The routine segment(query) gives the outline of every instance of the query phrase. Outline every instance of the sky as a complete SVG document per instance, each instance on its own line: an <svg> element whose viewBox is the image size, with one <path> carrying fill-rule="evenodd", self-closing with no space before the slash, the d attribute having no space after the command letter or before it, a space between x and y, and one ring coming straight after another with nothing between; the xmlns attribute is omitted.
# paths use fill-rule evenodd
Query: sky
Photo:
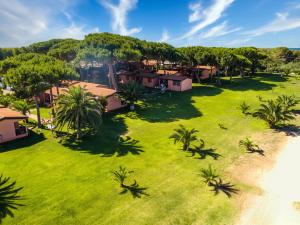
<svg viewBox="0 0 300 225"><path fill-rule="evenodd" d="M68 38L83 39L86 34L98 32L108 32L137 37L144 40L166 42L177 47L194 45L213 46L236 47L244 46L271 47L283 46L300 48L300 0L0 0L0 47L15 47L24 46L39 41L43 41L54 38Z"/></svg>

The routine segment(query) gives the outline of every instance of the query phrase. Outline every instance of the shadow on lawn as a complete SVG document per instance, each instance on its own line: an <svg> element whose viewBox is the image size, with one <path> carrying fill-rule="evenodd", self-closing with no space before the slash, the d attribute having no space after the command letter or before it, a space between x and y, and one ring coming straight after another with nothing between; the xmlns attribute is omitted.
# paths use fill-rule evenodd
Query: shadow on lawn
<svg viewBox="0 0 300 225"><path fill-rule="evenodd" d="M25 138L15 140L11 142L5 143L0 145L0 153L3 152L14 150L16 150L20 148L25 148L36 144L45 140L46 139L43 133L39 134L31 130L28 137L23 137Z"/></svg>
<svg viewBox="0 0 300 225"><path fill-rule="evenodd" d="M214 160L218 160L218 159L223 156L215 151L217 150L213 148L207 149L203 149L193 148L188 151L192 154L191 155L190 157L194 157L195 155L199 155L199 158L196 159L207 159L205 158L210 157L214 159Z"/></svg>
<svg viewBox="0 0 300 225"><path fill-rule="evenodd" d="M133 139L128 136L121 137L127 132L127 127L124 122L124 118L118 117L114 114L105 114L103 120L104 122L99 132L95 135L85 137L81 140L77 140L73 137L68 136L60 141L65 146L73 150L76 150L92 154L98 154L104 157L109 157L115 155L119 157L124 156L128 154L138 155L143 152L140 145L138 140Z"/></svg>
<svg viewBox="0 0 300 225"><path fill-rule="evenodd" d="M229 182L225 182L220 178L212 185L212 191L217 195L221 192L225 194L228 198L231 198L233 194L238 194L239 192L239 190L235 188L235 186Z"/></svg>
<svg viewBox="0 0 300 225"><path fill-rule="evenodd" d="M125 194L129 192L130 192L134 199L135 198L141 198L142 196L143 195L148 196L150 195L146 193L146 190L149 188L141 187L134 179L134 183L128 186L126 185L123 186L123 190L118 194Z"/></svg>
<svg viewBox="0 0 300 225"><path fill-rule="evenodd" d="M194 106L194 102L192 99L193 96L213 96L221 93L223 91L219 88L208 86L194 86L192 90L184 92L167 92L164 94L146 95L142 101L137 107L135 112L127 112L126 116L133 119L140 119L145 120L151 122L171 122L176 121L182 119L189 119L202 116L202 113Z"/></svg>
<svg viewBox="0 0 300 225"><path fill-rule="evenodd" d="M281 76L281 74L276 74L262 73L258 73L254 76L257 77L262 81L277 82L286 82L288 80L287 77L288 76Z"/></svg>
<svg viewBox="0 0 300 225"><path fill-rule="evenodd" d="M246 91L250 90L259 91L264 91L270 90L278 85L275 84L267 83L263 81L263 79L253 77L255 78L233 78L232 82L231 82L228 80L224 80L223 79L221 88L224 89L228 89L234 91Z"/></svg>

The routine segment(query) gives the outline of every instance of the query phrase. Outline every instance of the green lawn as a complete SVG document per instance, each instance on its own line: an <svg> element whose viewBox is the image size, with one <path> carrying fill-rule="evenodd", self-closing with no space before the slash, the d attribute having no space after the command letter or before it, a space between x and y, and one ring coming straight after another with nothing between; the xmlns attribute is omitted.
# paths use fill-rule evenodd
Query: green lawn
<svg viewBox="0 0 300 225"><path fill-rule="evenodd" d="M85 224L128 225L202 224L209 225L232 224L238 213L237 196L230 199L223 194L215 195L204 184L199 175L201 168L206 168L210 164L217 169L226 181L230 181L243 192L248 191L252 188L231 178L228 168L244 153L238 146L239 140L247 136L259 137L270 131L263 122L250 116L243 116L238 107L244 101L248 102L253 109L259 105L257 97L274 98L280 94L294 94L300 98L300 80L292 77L288 81L275 75L261 76L254 79L241 80L237 77L231 85L226 81L221 88L213 86L195 84L191 92L150 96L138 105L136 112L126 112L105 115L101 132L96 136L87 137L82 143L61 142L51 137L51 132L45 131L41 134L32 134L29 138L17 141L0 147L0 170L5 176L9 176L16 180L18 185L24 187L22 193L24 206L15 211L15 218L5 218L4 224L56 225ZM201 159L197 156L191 158L189 153L182 152L179 145L175 146L168 137L179 124L200 130L199 137L205 140L207 149L214 148L223 156L216 160L211 158ZM134 198L130 193L120 194L121 190L113 179L111 171L123 165L134 172L132 176L142 188L147 188L141 198ZM119 135L132 137L129 141L119 142ZM221 129L217 123L222 123L228 130Z"/></svg>
<svg viewBox="0 0 300 225"><path fill-rule="evenodd" d="M51 108L47 107L40 107L40 110L41 118L46 119L50 119L49 111L50 112L51 112ZM37 114L36 112L36 108L34 108L30 110L30 113L35 115Z"/></svg>

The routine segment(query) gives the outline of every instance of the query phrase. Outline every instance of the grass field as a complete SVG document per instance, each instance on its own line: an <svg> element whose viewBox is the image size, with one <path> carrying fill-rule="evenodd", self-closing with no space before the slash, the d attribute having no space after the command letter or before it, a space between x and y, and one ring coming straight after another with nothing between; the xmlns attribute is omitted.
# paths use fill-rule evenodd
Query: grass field
<svg viewBox="0 0 300 225"><path fill-rule="evenodd" d="M17 141L0 147L0 170L5 176L9 176L16 180L18 185L24 187L22 193L24 206L15 211L15 218L5 218L4 224L56 225L65 224L105 224L109 225L178 224L203 224L207 225L232 224L239 211L235 197L229 199L223 194L215 195L203 182L199 174L201 169L213 165L226 180L232 182L242 193L252 188L231 178L228 168L244 153L238 146L239 140L247 136L258 136L270 132L264 122L250 116L244 116L238 107L244 100L252 106L252 110L258 107L259 102L257 96L261 96L266 99L275 97L280 94L293 94L300 97L300 80L292 77L287 80L276 75L261 75L255 78L242 80L237 77L232 84L225 82L222 87L195 84L192 91L184 93L175 93L151 96L139 103L136 112L124 112L116 114L106 114L99 135L88 137L79 143L61 141L52 137L50 132L46 131L39 135L33 133L29 138ZM167 138L179 124L200 130L199 137L205 140L207 149L214 148L221 156L217 161L211 158L201 159L179 150L181 146L175 145ZM135 197L130 193L120 194L121 190L110 172L120 166L124 166L134 172L131 176L131 182L135 179L141 188L145 188L141 198ZM131 140L119 142L119 135L128 136ZM219 123L229 129L220 129Z"/></svg>

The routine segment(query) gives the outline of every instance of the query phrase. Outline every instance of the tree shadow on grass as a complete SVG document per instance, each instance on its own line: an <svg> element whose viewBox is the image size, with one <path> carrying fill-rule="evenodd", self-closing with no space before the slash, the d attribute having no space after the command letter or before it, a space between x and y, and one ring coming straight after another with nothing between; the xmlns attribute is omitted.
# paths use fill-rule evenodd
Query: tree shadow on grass
<svg viewBox="0 0 300 225"><path fill-rule="evenodd" d="M215 183L211 185L213 189L210 191L212 191L217 195L221 192L225 194L228 198L231 198L233 194L238 194L239 192L239 190L235 188L235 186L229 182L225 182L221 179L219 178Z"/></svg>
<svg viewBox="0 0 300 225"><path fill-rule="evenodd" d="M296 125L292 124L288 125L287 125L275 128L277 129L275 130L279 132L283 132L288 136L290 136L295 137L300 136L300 127Z"/></svg>
<svg viewBox="0 0 300 225"><path fill-rule="evenodd" d="M167 92L163 94L158 93L154 95L150 93L145 95L141 102L137 106L135 112L129 112L125 114L128 117L134 119L140 119L145 120L151 122L171 122L183 119L190 119L202 116L202 113L194 106L194 102L191 97L198 96L213 96L221 93L223 91L221 89L213 87L199 86L194 86L192 90L184 92Z"/></svg>
<svg viewBox="0 0 300 225"><path fill-rule="evenodd" d="M145 191L149 188L141 187L134 179L134 183L128 186L126 185L123 186L123 190L118 194L125 194L129 192L133 197L134 198L140 198L144 195L145 196L149 196L149 194Z"/></svg>
<svg viewBox="0 0 300 225"><path fill-rule="evenodd" d="M256 77L263 81L276 82L286 82L288 80L287 77L288 76L282 76L281 74L277 74L263 73L258 73L254 76Z"/></svg>
<svg viewBox="0 0 300 225"><path fill-rule="evenodd" d="M100 129L100 130L97 134L85 137L81 140L76 140L74 136L67 136L61 140L61 144L73 150L76 150L92 154L96 154L100 155L104 157L109 157L115 155L120 157L129 154L138 155L143 151L139 145L138 146L139 141L127 136L123 137L121 136L127 132L127 126L124 121L124 117L119 117L114 114L108 114L104 116L103 120L103 124Z"/></svg>
<svg viewBox="0 0 300 225"><path fill-rule="evenodd" d="M246 91L250 90L259 91L265 91L270 90L275 87L277 86L277 85L269 83L263 81L259 78L234 78L231 82L227 80L223 80L222 82L222 86L220 86L224 89L228 89L234 91Z"/></svg>
<svg viewBox="0 0 300 225"><path fill-rule="evenodd" d="M13 150L16 150L20 148L24 148L35 145L36 144L45 140L46 139L43 133L37 133L34 131L30 130L29 135L30 136L19 139L14 140L10 142L4 143L0 145L0 152L5 152Z"/></svg>
<svg viewBox="0 0 300 225"><path fill-rule="evenodd" d="M192 91L192 96L215 96L220 94L224 91L221 88L209 85L205 86L201 85L203 86L194 85L192 90L191 93Z"/></svg>
<svg viewBox="0 0 300 225"><path fill-rule="evenodd" d="M15 186L16 182L14 181L10 182L10 177L3 178L2 174L1 176L0 174L0 224L2 224L2 220L7 216L14 217L14 211L12 210L16 210L21 206L26 206L23 204L18 203L20 202L18 201L23 200L25 199L20 196L19 197L19 193L23 188L24 187L16 188Z"/></svg>
<svg viewBox="0 0 300 225"><path fill-rule="evenodd" d="M218 159L223 156L215 151L217 150L212 148L208 149L203 149L193 148L188 151L192 154L191 155L190 157L194 157L195 155L199 155L199 158L196 159L207 159L205 158L210 157L214 159L214 160L218 160Z"/></svg>

